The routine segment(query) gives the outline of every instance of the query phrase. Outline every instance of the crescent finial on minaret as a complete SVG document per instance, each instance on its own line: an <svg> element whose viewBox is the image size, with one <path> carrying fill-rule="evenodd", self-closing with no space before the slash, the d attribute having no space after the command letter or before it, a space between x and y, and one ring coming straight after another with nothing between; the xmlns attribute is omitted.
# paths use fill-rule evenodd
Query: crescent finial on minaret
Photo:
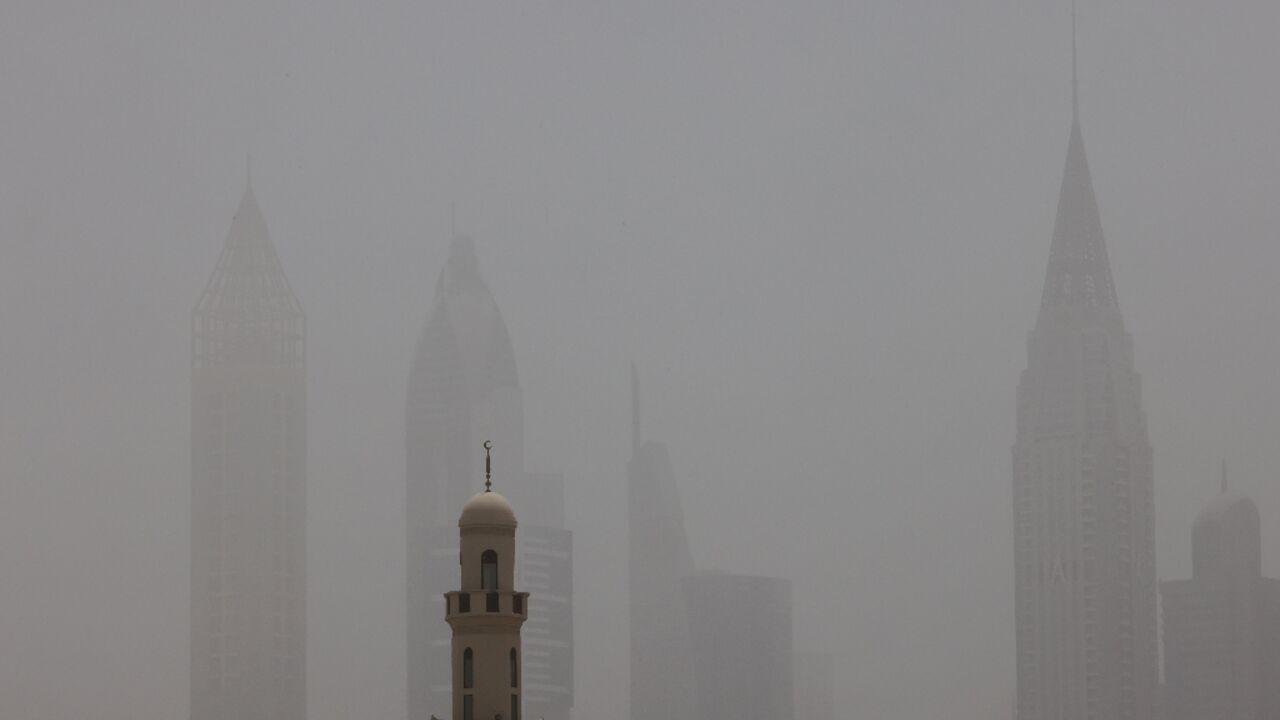
<svg viewBox="0 0 1280 720"><path fill-rule="evenodd" d="M492 441L486 440L483 444L486 453L485 472L486 476L485 483L485 492L491 492L491 457Z"/></svg>

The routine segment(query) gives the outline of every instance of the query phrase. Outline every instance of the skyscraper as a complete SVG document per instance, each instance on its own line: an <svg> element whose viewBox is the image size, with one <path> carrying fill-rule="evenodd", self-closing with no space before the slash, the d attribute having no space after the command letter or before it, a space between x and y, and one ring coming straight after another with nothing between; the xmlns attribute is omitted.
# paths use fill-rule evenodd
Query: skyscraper
<svg viewBox="0 0 1280 720"><path fill-rule="evenodd" d="M570 533L563 526L563 480L557 475L524 473L523 398L509 333L496 303L480 272L473 241L455 236L437 284L434 301L417 346L408 383L406 408L408 655L408 720L428 720L433 713L443 718L451 708L450 631L444 620L443 594L456 584L458 541L455 522L471 492L482 440L491 439L501 458L512 501L526 509L515 569L521 584L534 590L525 636L524 708L529 717L567 720L572 701L572 557Z"/></svg>
<svg viewBox="0 0 1280 720"><path fill-rule="evenodd" d="M306 417L305 316L286 279L251 187L246 189L219 260L193 315L192 421L191 634L191 720L303 720L306 711L305 666Z"/></svg>
<svg viewBox="0 0 1280 720"><path fill-rule="evenodd" d="M738 720L791 720L794 716L792 612L791 585L786 579L715 572L701 572L684 579L682 583L688 608L700 717L704 720L731 718Z"/></svg>
<svg viewBox="0 0 1280 720"><path fill-rule="evenodd" d="M665 445L655 442L641 442L638 381L634 365L632 369L632 456L628 468L629 595L630 601L630 720L662 720L698 717L691 641L682 580L693 573L693 562L685 532L683 514L672 468Z"/></svg>
<svg viewBox="0 0 1280 720"><path fill-rule="evenodd" d="M1198 514L1192 529L1193 578L1160 583L1164 614L1164 649L1168 720L1199 720L1206 717L1224 720L1269 720L1280 717L1280 632L1275 623L1280 617L1280 581L1262 577L1260 521L1258 509L1251 499L1227 490L1224 473L1223 491Z"/></svg>
<svg viewBox="0 0 1280 720"><path fill-rule="evenodd" d="M1073 118L1041 305L1036 325L1028 339L1028 362L1017 389L1017 436L1013 451L1018 716L1020 720L1150 720L1157 681L1156 598L1152 459L1131 340L1123 326L1086 157L1073 78Z"/></svg>

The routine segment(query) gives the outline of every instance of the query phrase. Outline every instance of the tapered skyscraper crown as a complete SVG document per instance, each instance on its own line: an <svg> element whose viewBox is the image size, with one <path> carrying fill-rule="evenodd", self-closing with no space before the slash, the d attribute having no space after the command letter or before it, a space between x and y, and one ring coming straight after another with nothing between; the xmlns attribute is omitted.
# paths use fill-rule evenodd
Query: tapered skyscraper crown
<svg viewBox="0 0 1280 720"><path fill-rule="evenodd" d="M485 397L496 388L519 386L515 357L507 328L493 296L481 275L473 241L466 237L456 237L451 244L448 260L438 280L432 315L423 331L414 365L414 375L427 371L432 347L452 347L457 354L471 401Z"/></svg>
<svg viewBox="0 0 1280 720"><path fill-rule="evenodd" d="M193 313L195 336L195 367L210 367L246 364L299 368L304 362L304 313L288 282L251 186L244 193L217 264Z"/></svg>
<svg viewBox="0 0 1280 720"><path fill-rule="evenodd" d="M1041 317L1051 307L1077 307L1118 311L1118 305L1080 125L1075 22L1075 8L1072 12L1072 124L1041 306Z"/></svg>
<svg viewBox="0 0 1280 720"><path fill-rule="evenodd" d="M210 280L193 312L191 407L191 661L190 720L306 720L306 410L305 319L300 304L289 287L252 190L247 187Z"/></svg>
<svg viewBox="0 0 1280 720"><path fill-rule="evenodd" d="M1118 311L1118 303L1110 269L1098 208L1093 188L1079 122L1075 121L1072 126L1060 193L1054 230L1042 299L1041 316L1050 308L1067 306Z"/></svg>

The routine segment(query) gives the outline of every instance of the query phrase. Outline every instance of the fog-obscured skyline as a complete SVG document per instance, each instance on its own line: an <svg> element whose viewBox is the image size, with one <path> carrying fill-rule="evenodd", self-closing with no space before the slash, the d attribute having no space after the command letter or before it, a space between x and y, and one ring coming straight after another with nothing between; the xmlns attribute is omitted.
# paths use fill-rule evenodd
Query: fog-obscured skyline
<svg viewBox="0 0 1280 720"><path fill-rule="evenodd" d="M48 718L180 717L187 707L190 315L229 229L252 153L254 191L309 324L309 693L312 719L404 717L404 393L410 358L448 248L451 215L476 242L481 268L510 329L525 397L528 467L566 472L569 527L576 532L577 717L615 717L626 694L625 468L629 451L628 362L641 367L645 435L669 444L696 565L791 579L797 648L833 654L842 715L1007 717L1014 689L1010 493L1013 397L1040 297L1070 121L1070 4L983 2L939 6L881 2L499 5L291 3L10 3L0 10L0 329L0 716ZM1280 572L1280 448L1279 279L1280 175L1274 33L1280 9L1258 1L1214 7L1185 1L1117 7L1080 3L1081 119L1121 309L1134 343L1155 460L1158 567L1162 578L1189 576L1191 518L1216 491L1220 460L1261 509L1265 573Z"/></svg>

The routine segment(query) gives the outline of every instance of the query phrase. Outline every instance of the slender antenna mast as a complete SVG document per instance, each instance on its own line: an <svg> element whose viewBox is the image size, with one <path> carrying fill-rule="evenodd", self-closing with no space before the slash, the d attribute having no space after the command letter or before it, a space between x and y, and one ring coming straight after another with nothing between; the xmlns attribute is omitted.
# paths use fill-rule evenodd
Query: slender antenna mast
<svg viewBox="0 0 1280 720"><path fill-rule="evenodd" d="M1076 2L1073 0L1072 5L1072 97L1073 123L1079 124L1078 67L1077 34L1077 21Z"/></svg>

